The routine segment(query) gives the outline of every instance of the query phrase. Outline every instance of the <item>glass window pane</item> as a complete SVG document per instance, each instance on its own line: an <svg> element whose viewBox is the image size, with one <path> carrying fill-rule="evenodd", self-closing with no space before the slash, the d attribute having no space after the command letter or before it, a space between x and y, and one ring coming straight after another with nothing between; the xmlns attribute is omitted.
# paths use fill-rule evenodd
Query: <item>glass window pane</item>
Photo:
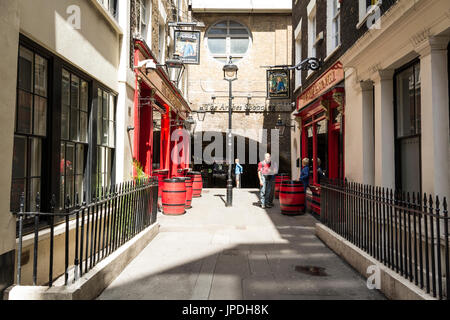
<svg viewBox="0 0 450 320"><path fill-rule="evenodd" d="M107 120L102 120L103 133L102 140L102 145L108 145L108 130L109 124L108 126L109 121Z"/></svg>
<svg viewBox="0 0 450 320"><path fill-rule="evenodd" d="M88 111L88 83L85 81L81 81L81 89L80 96L81 94L80 101L80 109L84 111Z"/></svg>
<svg viewBox="0 0 450 320"><path fill-rule="evenodd" d="M63 69L62 74L62 105L65 106L70 106L70 73L67 71Z"/></svg>
<svg viewBox="0 0 450 320"><path fill-rule="evenodd" d="M243 25L242 24L232 21L230 21L229 24L230 27L241 27L242 29Z"/></svg>
<svg viewBox="0 0 450 320"><path fill-rule="evenodd" d="M13 212L19 212L20 208L20 199L22 192L26 198L28 196L25 194L26 186L26 179L24 178L22 179L13 179L12 181L11 188L10 209ZM26 210L26 208L23 209Z"/></svg>
<svg viewBox="0 0 450 320"><path fill-rule="evenodd" d="M65 106L62 106L61 121L61 138L67 140L69 139L69 122L70 108Z"/></svg>
<svg viewBox="0 0 450 320"><path fill-rule="evenodd" d="M411 67L397 75L397 136L400 137L407 136L415 133L414 105L415 99L415 87L414 80L413 67Z"/></svg>
<svg viewBox="0 0 450 320"><path fill-rule="evenodd" d="M80 204L83 200L83 177L82 175L79 175L75 176L75 196L78 195L78 202L74 204ZM74 198L76 201L77 197Z"/></svg>
<svg viewBox="0 0 450 320"><path fill-rule="evenodd" d="M115 121L115 97L113 95L109 95L109 120Z"/></svg>
<svg viewBox="0 0 450 320"><path fill-rule="evenodd" d="M47 100L48 99L37 96L35 96L34 113L34 134L44 136L46 135L46 128L47 106Z"/></svg>
<svg viewBox="0 0 450 320"><path fill-rule="evenodd" d="M26 90L30 92L32 91L33 76L33 53L29 50L21 46L19 53L19 62L18 87L22 89Z"/></svg>
<svg viewBox="0 0 450 320"><path fill-rule="evenodd" d="M415 71L415 130L416 135L421 133L421 81L420 68L420 64L416 64L414 69Z"/></svg>
<svg viewBox="0 0 450 320"><path fill-rule="evenodd" d="M225 54L226 52L226 39L224 38L208 38L208 47L211 53L216 54Z"/></svg>
<svg viewBox="0 0 450 320"><path fill-rule="evenodd" d="M15 136L14 138L13 161L12 178L22 178L26 177L27 150L27 138L20 136Z"/></svg>
<svg viewBox="0 0 450 320"><path fill-rule="evenodd" d="M63 142L61 143L60 156L61 161L60 166L60 174L63 175L65 174L65 143Z"/></svg>
<svg viewBox="0 0 450 320"><path fill-rule="evenodd" d="M84 174L84 170L85 164L84 166L85 161L84 152L84 145L80 144L77 144L76 149L76 174L80 174L82 175Z"/></svg>
<svg viewBox="0 0 450 320"><path fill-rule="evenodd" d="M31 120L32 122L32 95L21 90L19 90L18 93L17 121L16 132L23 133L31 133L32 125Z"/></svg>
<svg viewBox="0 0 450 320"><path fill-rule="evenodd" d="M78 141L79 123L79 111L76 109L69 109L71 110L70 121L70 140L74 141Z"/></svg>
<svg viewBox="0 0 450 320"><path fill-rule="evenodd" d="M230 35L248 35L248 31L245 29L230 29Z"/></svg>
<svg viewBox="0 0 450 320"><path fill-rule="evenodd" d="M38 138L31 138L30 141L30 172L29 176L32 177L37 177L41 176L41 172L42 150L42 140Z"/></svg>
<svg viewBox="0 0 450 320"><path fill-rule="evenodd" d="M408 192L420 192L420 179L421 175L420 162L421 155L420 154L420 137L413 137L413 138L400 139L401 157L401 165L399 169L401 170L401 186L403 191Z"/></svg>
<svg viewBox="0 0 450 320"><path fill-rule="evenodd" d="M47 60L42 57L38 55L35 55L35 94L37 94L42 96L47 97L47 76L48 72L47 65Z"/></svg>
<svg viewBox="0 0 450 320"><path fill-rule="evenodd" d="M65 194L65 198L68 194L69 196L71 206L72 206L74 197L74 176L66 176L65 179L65 188L66 186Z"/></svg>
<svg viewBox="0 0 450 320"><path fill-rule="evenodd" d="M215 28L211 28L208 33L210 35L224 35L224 37L227 33L227 29Z"/></svg>
<svg viewBox="0 0 450 320"><path fill-rule="evenodd" d="M115 123L113 121L109 121L109 146L112 148L114 148L115 144Z"/></svg>
<svg viewBox="0 0 450 320"><path fill-rule="evenodd" d="M247 38L232 38L230 39L231 45L231 53L234 54L243 54L247 52L248 47L249 43L249 39Z"/></svg>
<svg viewBox="0 0 450 320"><path fill-rule="evenodd" d="M76 76L72 75L71 82L71 108L79 109L79 78Z"/></svg>
<svg viewBox="0 0 450 320"><path fill-rule="evenodd" d="M64 208L65 190L64 188L65 184L65 178L66 177L62 176L60 178L60 190L59 203L59 207L60 209Z"/></svg>
<svg viewBox="0 0 450 320"><path fill-rule="evenodd" d="M80 112L80 141L83 142L87 142L88 121L88 114L85 112Z"/></svg>
<svg viewBox="0 0 450 320"><path fill-rule="evenodd" d="M214 27L218 27L227 28L227 22L220 22L222 23L218 23L214 25Z"/></svg>
<svg viewBox="0 0 450 320"><path fill-rule="evenodd" d="M41 193L40 186L40 178L34 178L29 180L29 190L28 194L29 204L29 210L32 211L36 211L36 197L38 192Z"/></svg>
<svg viewBox="0 0 450 320"><path fill-rule="evenodd" d="M98 93L97 113L97 144L101 144L102 138L102 121L101 123L102 117L102 111L103 99L102 92L99 88Z"/></svg>
<svg viewBox="0 0 450 320"><path fill-rule="evenodd" d="M106 92L103 92L103 103L102 112L102 116L104 119L108 119L108 111L109 105L108 107L109 102L108 95Z"/></svg>
<svg viewBox="0 0 450 320"><path fill-rule="evenodd" d="M66 163L65 172L66 176L73 175L74 173L74 158L75 148L74 144L70 143L67 143L66 146Z"/></svg>

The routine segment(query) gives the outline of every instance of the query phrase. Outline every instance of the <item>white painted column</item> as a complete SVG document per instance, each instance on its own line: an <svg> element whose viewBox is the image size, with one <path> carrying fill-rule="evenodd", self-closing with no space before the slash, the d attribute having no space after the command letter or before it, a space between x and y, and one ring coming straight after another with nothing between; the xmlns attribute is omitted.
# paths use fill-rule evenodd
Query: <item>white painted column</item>
<svg viewBox="0 0 450 320"><path fill-rule="evenodd" d="M447 48L449 38L445 37L430 37L419 45L416 50L420 54L421 80L421 138L422 166L422 187L424 193L450 197L450 168L449 123L449 100L447 63L448 65Z"/></svg>
<svg viewBox="0 0 450 320"><path fill-rule="evenodd" d="M362 144L363 178L363 184L375 185L375 148L374 125L374 87L372 81L360 82L361 88L361 97L362 119Z"/></svg>
<svg viewBox="0 0 450 320"><path fill-rule="evenodd" d="M393 78L394 70L379 70L374 78L375 104L375 185L390 188L395 188L395 150L394 131Z"/></svg>

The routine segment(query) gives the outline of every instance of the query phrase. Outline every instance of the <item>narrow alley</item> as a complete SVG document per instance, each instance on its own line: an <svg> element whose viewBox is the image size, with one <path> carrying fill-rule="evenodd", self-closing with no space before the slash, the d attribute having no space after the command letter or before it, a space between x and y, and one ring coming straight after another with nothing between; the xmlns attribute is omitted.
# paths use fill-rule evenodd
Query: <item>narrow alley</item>
<svg viewBox="0 0 450 320"><path fill-rule="evenodd" d="M193 199L194 207L182 216L168 216L157 213L161 232L148 245L103 292L97 299L103 300L116 299L196 299L200 300L235 299L289 299L294 300L323 299L384 299L383 295L376 290L369 290L364 279L319 240L314 233L315 218L308 214L301 216L284 216L280 214L277 199L273 208L264 210L254 205L258 201L256 189L233 189L233 208L224 208L226 189L205 189L201 198Z"/></svg>

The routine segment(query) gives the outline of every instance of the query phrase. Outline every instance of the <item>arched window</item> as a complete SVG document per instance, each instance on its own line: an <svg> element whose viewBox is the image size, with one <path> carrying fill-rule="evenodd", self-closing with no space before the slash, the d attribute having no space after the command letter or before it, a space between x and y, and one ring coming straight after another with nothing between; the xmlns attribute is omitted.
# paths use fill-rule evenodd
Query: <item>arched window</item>
<svg viewBox="0 0 450 320"><path fill-rule="evenodd" d="M211 26L207 33L207 44L210 54L217 60L223 63L229 62L227 58L231 55L233 57L233 61L236 62L242 59L248 51L250 44L250 32L244 25L234 21L226 20L228 21L221 21Z"/></svg>

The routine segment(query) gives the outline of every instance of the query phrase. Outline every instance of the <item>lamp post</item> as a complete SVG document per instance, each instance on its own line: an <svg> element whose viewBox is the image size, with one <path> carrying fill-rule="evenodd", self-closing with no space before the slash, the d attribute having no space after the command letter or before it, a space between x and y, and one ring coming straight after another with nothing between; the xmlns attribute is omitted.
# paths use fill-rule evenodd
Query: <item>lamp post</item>
<svg viewBox="0 0 450 320"><path fill-rule="evenodd" d="M233 153L232 146L232 102L233 98L232 93L232 82L237 80L237 75L238 67L232 63L232 58L230 55L229 61L223 68L224 76L224 80L229 81L229 108L228 112L229 116L229 123L227 137L227 142L228 168L227 188L226 201L226 207L231 207L232 205L232 153Z"/></svg>

